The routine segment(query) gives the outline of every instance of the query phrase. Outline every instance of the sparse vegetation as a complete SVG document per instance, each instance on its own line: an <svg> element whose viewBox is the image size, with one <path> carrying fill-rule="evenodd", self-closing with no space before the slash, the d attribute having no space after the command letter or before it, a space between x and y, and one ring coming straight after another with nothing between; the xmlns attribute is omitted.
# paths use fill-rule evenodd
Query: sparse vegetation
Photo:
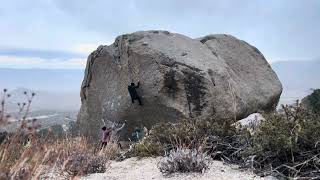
<svg viewBox="0 0 320 180"><path fill-rule="evenodd" d="M5 113L5 104L6 98L10 98L10 96L5 89L1 106L0 117L1 127L9 123L8 118L14 118L22 123L15 133L2 133L0 147L0 179L17 179L58 178L56 177L66 178L93 173L100 173L105 171L108 160L114 158L117 152L112 145L108 146L104 150L97 151L98 147L87 139L83 137L75 136L60 136L64 133L62 127L58 126L53 129L40 130L40 126L36 119L28 119L27 117L31 106L32 100L35 95L34 93L30 94L23 92L26 97L27 103L18 103L19 113L18 117L12 117Z"/></svg>
<svg viewBox="0 0 320 180"><path fill-rule="evenodd" d="M209 167L207 162L210 156L216 159L227 157L223 154L229 153L233 150L228 142L232 143L236 129L227 123L231 121L222 120L218 121L210 120L190 119L192 120L185 120L175 124L170 123L164 124L159 124L155 126L150 130L149 135L135 145L134 151L134 155L141 157L150 156L158 156L160 155L165 156L162 160L159 166L160 171L167 174L177 172L201 172Z"/></svg>
<svg viewBox="0 0 320 180"><path fill-rule="evenodd" d="M262 175L273 174L284 177L303 178L320 177L319 169L320 147L319 149L320 131L320 116L305 109L297 102L295 105L282 107L284 111L283 113L273 113L266 116L267 121L263 122L257 132L253 136L241 137L247 140L246 148L239 155L250 162L246 165L249 165Z"/></svg>
<svg viewBox="0 0 320 180"><path fill-rule="evenodd" d="M150 140L143 139L143 140L136 143L132 145L133 147L132 151L130 154L131 156L144 157L152 157L159 156L163 155L164 151L164 149L163 145L158 142L148 141Z"/></svg>
<svg viewBox="0 0 320 180"><path fill-rule="evenodd" d="M161 160L158 165L159 170L163 173L168 174L178 172L203 172L208 169L209 165L209 161L210 157L199 147L198 149L191 149L187 147L178 147L176 148L171 150L170 153Z"/></svg>
<svg viewBox="0 0 320 180"><path fill-rule="evenodd" d="M139 156L150 156L165 155L166 165L159 167L162 172L169 173L179 171L177 167L173 168L170 164L176 153L181 151L181 147L185 147L192 151L196 149L202 148L205 153L216 159L238 164L246 168L250 168L260 175L274 175L280 177L305 178L316 177L320 176L319 170L320 154L320 116L303 108L298 101L296 104L289 106L287 105L282 107L282 111L264 114L266 121L262 122L260 126L254 134L250 133L246 130L237 130L226 121L198 120L186 120L176 124L160 124L154 127L150 132L135 148L135 154ZM171 157L171 161L168 161L168 157Z"/></svg>
<svg viewBox="0 0 320 180"><path fill-rule="evenodd" d="M184 120L178 123L162 123L154 126L150 131L148 136L147 136L138 143L135 148L135 154L138 156L153 156L164 155L174 148L179 146L186 145L191 148L195 148L206 145L209 138L213 134L218 136L224 139L228 139L235 132L235 128L227 123L231 121L221 120L210 120L192 119ZM151 151L149 147L153 148Z"/></svg>

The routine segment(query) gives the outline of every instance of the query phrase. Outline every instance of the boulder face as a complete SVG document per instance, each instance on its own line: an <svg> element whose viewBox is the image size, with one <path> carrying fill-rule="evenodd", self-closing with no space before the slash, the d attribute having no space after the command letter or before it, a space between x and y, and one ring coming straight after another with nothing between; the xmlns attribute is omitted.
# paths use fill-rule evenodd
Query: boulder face
<svg viewBox="0 0 320 180"><path fill-rule="evenodd" d="M144 31L119 36L111 46L99 46L97 50L91 53L88 58L84 78L81 89L81 97L82 105L78 116L81 132L87 135L97 136L102 125L106 122L122 122L127 119L127 125L123 133L129 136L137 128L149 127L160 122L175 122L180 119L193 117L206 118L214 117L228 119L240 119L260 110L267 111L275 109L282 91L282 86L277 76L261 53L253 46L232 36L223 34L206 36L202 38L193 39L183 35L164 31ZM137 101L132 105L127 86L132 82L140 81L138 93L142 98L143 106L139 106Z"/></svg>

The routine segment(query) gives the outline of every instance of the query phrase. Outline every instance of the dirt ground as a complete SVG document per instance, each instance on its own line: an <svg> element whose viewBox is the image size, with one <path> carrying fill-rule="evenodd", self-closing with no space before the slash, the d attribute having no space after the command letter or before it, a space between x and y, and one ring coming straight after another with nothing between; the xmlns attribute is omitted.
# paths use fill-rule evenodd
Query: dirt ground
<svg viewBox="0 0 320 180"><path fill-rule="evenodd" d="M111 161L108 169L106 173L92 174L86 177L84 177L81 179L92 180L106 179L111 180L165 180L201 180L215 180L213 179L222 180L246 180L252 179L256 180L261 179L274 179L272 178L262 178L256 175L249 171L242 171L238 169L236 165L226 165L219 161L213 161L208 171L202 174L198 173L176 173L169 176L165 176L161 173L157 167L160 158L146 158L140 159L134 158L130 158L120 162Z"/></svg>

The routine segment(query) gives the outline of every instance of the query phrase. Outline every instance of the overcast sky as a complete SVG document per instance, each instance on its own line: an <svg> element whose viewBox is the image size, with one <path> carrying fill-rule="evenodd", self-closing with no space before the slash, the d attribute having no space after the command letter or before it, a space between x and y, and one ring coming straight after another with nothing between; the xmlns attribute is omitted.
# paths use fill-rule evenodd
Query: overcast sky
<svg viewBox="0 0 320 180"><path fill-rule="evenodd" d="M83 68L88 54L100 44L111 44L117 35L143 30L159 29L183 34L195 38L209 34L224 33L233 35L257 47L266 57L269 62L284 60L307 60L318 59L320 55L319 43L320 39L320 0L250 0L218 0L155 0L92 0L88 1L80 0L1 0L0 13L0 67L21 68Z"/></svg>

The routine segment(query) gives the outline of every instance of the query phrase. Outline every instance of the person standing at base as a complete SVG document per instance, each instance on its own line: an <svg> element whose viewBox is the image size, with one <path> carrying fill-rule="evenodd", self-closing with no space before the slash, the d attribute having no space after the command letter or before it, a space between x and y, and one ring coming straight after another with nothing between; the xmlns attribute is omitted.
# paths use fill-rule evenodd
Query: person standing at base
<svg viewBox="0 0 320 180"><path fill-rule="evenodd" d="M126 124L127 121L125 120L124 122L119 128L115 125L113 125L112 130L111 139L113 143L117 143L118 146L121 150L122 148L122 146L120 142L119 141L120 136L119 132L123 129Z"/></svg>
<svg viewBox="0 0 320 180"><path fill-rule="evenodd" d="M105 126L103 126L102 129L101 145L101 147L100 149L103 149L105 146L106 148L106 146L110 140L111 136L112 128L108 128Z"/></svg>

